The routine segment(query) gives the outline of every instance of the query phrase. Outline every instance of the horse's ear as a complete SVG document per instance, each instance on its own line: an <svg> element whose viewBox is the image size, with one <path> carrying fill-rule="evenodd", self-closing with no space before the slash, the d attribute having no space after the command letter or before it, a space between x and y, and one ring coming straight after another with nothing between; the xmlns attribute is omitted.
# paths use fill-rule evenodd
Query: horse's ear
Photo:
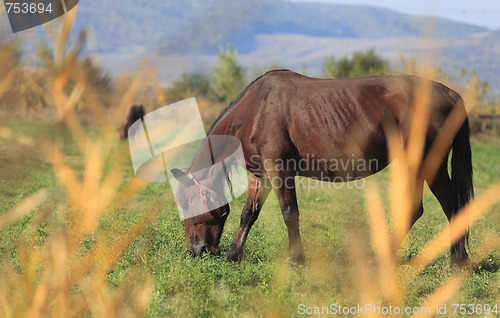
<svg viewBox="0 0 500 318"><path fill-rule="evenodd" d="M194 184L193 180L191 178L190 179L186 173L179 169L174 168L169 171L172 173L176 180L186 186L190 186Z"/></svg>

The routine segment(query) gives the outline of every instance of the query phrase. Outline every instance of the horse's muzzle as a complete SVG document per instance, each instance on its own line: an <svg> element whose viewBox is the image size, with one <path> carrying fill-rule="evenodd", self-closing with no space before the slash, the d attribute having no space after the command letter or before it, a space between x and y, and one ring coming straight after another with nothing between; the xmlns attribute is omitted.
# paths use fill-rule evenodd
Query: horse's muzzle
<svg viewBox="0 0 500 318"><path fill-rule="evenodd" d="M221 251L218 247L212 246L207 246L204 244L191 244L187 249L188 251L193 257L200 256L205 252L207 252L213 255L217 255L217 256L221 255Z"/></svg>

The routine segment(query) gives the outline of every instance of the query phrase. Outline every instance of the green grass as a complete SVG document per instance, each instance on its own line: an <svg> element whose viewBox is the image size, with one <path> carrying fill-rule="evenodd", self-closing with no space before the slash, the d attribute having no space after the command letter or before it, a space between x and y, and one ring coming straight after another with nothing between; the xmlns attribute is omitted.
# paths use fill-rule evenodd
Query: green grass
<svg viewBox="0 0 500 318"><path fill-rule="evenodd" d="M285 316L298 316L298 304L307 306L352 305L361 302L355 286L359 278L350 259L351 239L356 233L368 248L367 269L375 268L376 261L369 242L367 217L363 191L356 189L321 189L310 191L299 189L298 197L301 214L301 231L307 259L305 266L290 266L286 263L288 240L276 197L271 194L249 236L242 264L227 263L223 257L206 255L193 259L186 251L183 221L179 218L169 184L150 184L127 204L101 218L98 229L82 243L82 254L91 249L104 233L120 233L126 231L137 221L145 207L155 202L161 209L158 217L126 250L107 276L108 285L118 288L134 273L151 274L154 279L154 290L146 315L152 317L179 317L240 316L246 314L253 316L268 316L274 314ZM65 200L65 195L43 151L38 147L21 146L10 140L0 138L0 162L2 169L0 180L0 216L30 194L41 188L49 189L50 201L56 204ZM424 197L424 215L413 227L404 246L398 252L400 279L404 287L404 306L418 306L442 283L456 271L448 266L449 256L446 252L412 280L408 262L447 222L437 200L427 191ZM465 284L449 303L498 305L500 297L500 250L495 250L490 253L467 278ZM498 143L473 140L472 146L476 194L480 195L489 185L500 180L500 148ZM77 171L83 167L83 159L68 132L59 137L60 129L50 124L15 122L8 122L5 126L18 133L36 138L62 138L67 162ZM22 271L16 244L34 216L41 212L40 208L0 230L0 258ZM471 228L471 255L478 247L478 243L486 231L500 233L500 205L497 204ZM221 250L226 251L235 234L245 197L243 195L231 204L231 212L221 239ZM123 144L117 138L111 146L117 164L123 166L128 178L134 174ZM388 170L376 176L386 205L388 204ZM50 234L50 227L43 223L35 229L36 244L42 245Z"/></svg>

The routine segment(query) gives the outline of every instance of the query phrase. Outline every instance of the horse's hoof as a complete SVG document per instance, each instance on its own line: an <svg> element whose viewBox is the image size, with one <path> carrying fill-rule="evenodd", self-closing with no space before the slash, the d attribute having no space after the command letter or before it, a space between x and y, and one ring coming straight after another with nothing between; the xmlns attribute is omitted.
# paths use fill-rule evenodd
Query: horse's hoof
<svg viewBox="0 0 500 318"><path fill-rule="evenodd" d="M225 255L228 262L231 262L240 263L242 258L243 253L242 249L238 248L235 246L231 244L229 247L229 248Z"/></svg>
<svg viewBox="0 0 500 318"><path fill-rule="evenodd" d="M241 254L230 254L226 253L226 260L229 262L240 263L242 258Z"/></svg>
<svg viewBox="0 0 500 318"><path fill-rule="evenodd" d="M470 260L468 256L463 257L453 256L453 254L450 258L450 267L458 267L462 268L466 267L470 265Z"/></svg>

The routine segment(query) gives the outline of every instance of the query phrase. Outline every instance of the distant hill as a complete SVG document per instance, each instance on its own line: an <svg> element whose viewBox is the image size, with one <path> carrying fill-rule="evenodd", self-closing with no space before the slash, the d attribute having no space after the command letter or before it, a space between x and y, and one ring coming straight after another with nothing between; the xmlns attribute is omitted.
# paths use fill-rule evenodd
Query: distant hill
<svg viewBox="0 0 500 318"><path fill-rule="evenodd" d="M344 56L356 51L371 48L391 61L396 61L400 52L412 57L430 53L434 64L448 70L458 67L474 68L480 78L487 79L495 92L500 93L500 65L497 61L500 54L500 31L494 32L482 27L439 18L414 16L376 7L292 2L281 0L83 0L79 2L74 34L83 28L92 29L96 39L91 46L92 51L104 67L116 74L135 70L141 60L146 59L158 69L162 83L167 83L177 78L182 72L201 71L209 72L216 61L216 54L219 48L229 42L238 49L240 61L250 70L247 74L250 80L260 69L272 64L300 71L307 70L310 75L317 75L326 56ZM34 30L36 36L27 36L25 47L29 55L35 54L33 41L38 41L45 28L40 27Z"/></svg>
<svg viewBox="0 0 500 318"><path fill-rule="evenodd" d="M183 54L196 52L200 54L215 53L221 45L231 42L242 54L254 50L256 34L271 34L296 33L313 36L366 39L396 37L419 36L427 26L439 37L454 37L488 31L484 28L438 18L411 16L386 9L364 6L334 5L315 3L300 3L281 0L247 0L243 1L227 0L154 0L86 0L80 2L76 28L89 27L94 29L98 39L98 51L107 53L132 51L138 47L145 47L149 50L156 49L162 54Z"/></svg>

